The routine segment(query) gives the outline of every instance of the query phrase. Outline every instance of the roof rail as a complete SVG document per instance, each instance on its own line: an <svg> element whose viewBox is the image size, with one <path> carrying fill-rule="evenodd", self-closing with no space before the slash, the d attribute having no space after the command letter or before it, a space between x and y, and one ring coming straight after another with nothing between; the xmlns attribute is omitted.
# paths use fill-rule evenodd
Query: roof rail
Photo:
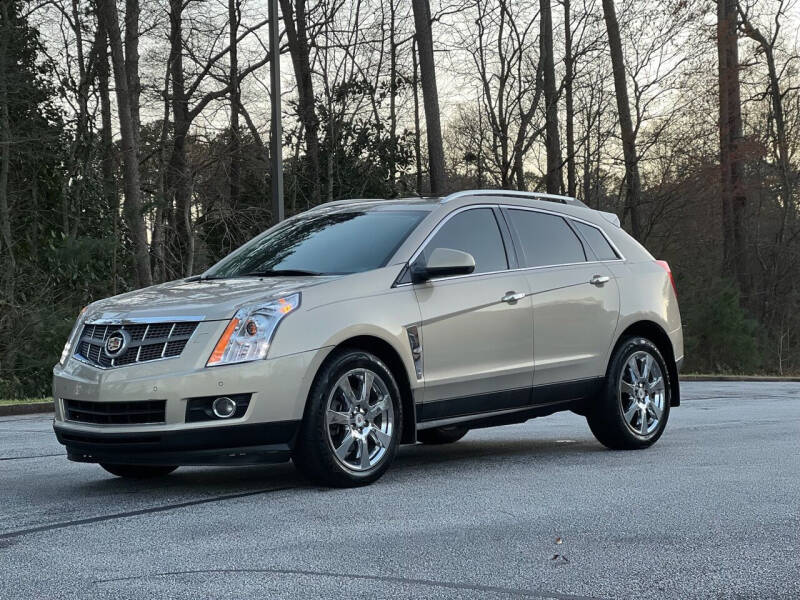
<svg viewBox="0 0 800 600"><path fill-rule="evenodd" d="M494 190L489 189L487 190L465 190L453 193L440 199L442 204L458 198L473 196L501 196L516 197L555 202L563 204L582 207L587 207L584 203L572 197L542 193L513 190L496 189Z"/></svg>

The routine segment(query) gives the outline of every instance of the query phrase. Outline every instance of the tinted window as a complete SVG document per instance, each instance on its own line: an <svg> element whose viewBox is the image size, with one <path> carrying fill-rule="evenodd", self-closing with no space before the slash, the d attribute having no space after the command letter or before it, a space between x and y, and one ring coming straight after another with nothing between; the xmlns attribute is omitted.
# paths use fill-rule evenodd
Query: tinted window
<svg viewBox="0 0 800 600"><path fill-rule="evenodd" d="M598 228L579 222L574 221L573 223L576 228L585 239L596 256L598 260L614 260L619 258L603 234Z"/></svg>
<svg viewBox="0 0 800 600"><path fill-rule="evenodd" d="M476 264L475 273L499 271L508 269L508 265L505 249L498 225L492 210L488 208L481 208L468 210L457 214L447 221L426 246L423 253L427 259L435 248L446 248L458 250L471 254L474 258Z"/></svg>
<svg viewBox="0 0 800 600"><path fill-rule="evenodd" d="M255 238L221 261L206 274L210 277L234 277L284 271L306 271L322 274L345 274L366 271L384 266L396 250L427 213L423 211L359 211L316 213L287 221L282 225Z"/></svg>
<svg viewBox="0 0 800 600"><path fill-rule="evenodd" d="M555 215L530 211L509 209L511 222L520 240L524 256L522 261L528 267L555 265L582 262L586 260L582 243L563 218Z"/></svg>

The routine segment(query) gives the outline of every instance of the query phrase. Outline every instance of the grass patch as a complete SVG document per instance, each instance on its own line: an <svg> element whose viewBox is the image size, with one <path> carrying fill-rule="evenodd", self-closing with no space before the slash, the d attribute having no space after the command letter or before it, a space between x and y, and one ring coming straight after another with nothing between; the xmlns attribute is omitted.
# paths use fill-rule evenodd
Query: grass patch
<svg viewBox="0 0 800 600"><path fill-rule="evenodd" d="M0 406L5 405L27 404L34 403L39 403L52 402L52 398L33 398L11 399L0 399Z"/></svg>

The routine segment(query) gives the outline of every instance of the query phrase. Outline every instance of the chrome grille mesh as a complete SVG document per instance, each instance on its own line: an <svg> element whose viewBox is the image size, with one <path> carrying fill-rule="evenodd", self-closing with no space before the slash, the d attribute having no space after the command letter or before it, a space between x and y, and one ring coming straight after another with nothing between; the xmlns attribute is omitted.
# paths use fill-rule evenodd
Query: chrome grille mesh
<svg viewBox="0 0 800 600"><path fill-rule="evenodd" d="M75 351L77 357L96 366L103 368L110 368L180 356L199 322L159 322L157 323L141 323L120 325L88 324L84 326ZM105 342L113 332L125 330L130 337L128 348L120 355L115 358L108 357L104 351Z"/></svg>

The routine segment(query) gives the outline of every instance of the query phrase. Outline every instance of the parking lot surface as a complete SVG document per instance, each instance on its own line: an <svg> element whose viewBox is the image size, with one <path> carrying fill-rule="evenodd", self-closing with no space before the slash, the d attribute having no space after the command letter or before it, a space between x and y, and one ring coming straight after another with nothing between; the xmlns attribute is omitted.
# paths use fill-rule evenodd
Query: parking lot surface
<svg viewBox="0 0 800 600"><path fill-rule="evenodd" d="M332 490L313 487L297 475L291 464L249 468L183 468L164 479L136 483L114 478L96 466L69 462L53 436L49 415L0 418L0 595L2 599L47 598L580 598L800 598L800 383L684 382L682 407L673 409L665 435L652 449L633 452L609 452L593 439L584 418L567 412L513 426L473 431L454 445L403 447L388 474L367 489Z"/></svg>

